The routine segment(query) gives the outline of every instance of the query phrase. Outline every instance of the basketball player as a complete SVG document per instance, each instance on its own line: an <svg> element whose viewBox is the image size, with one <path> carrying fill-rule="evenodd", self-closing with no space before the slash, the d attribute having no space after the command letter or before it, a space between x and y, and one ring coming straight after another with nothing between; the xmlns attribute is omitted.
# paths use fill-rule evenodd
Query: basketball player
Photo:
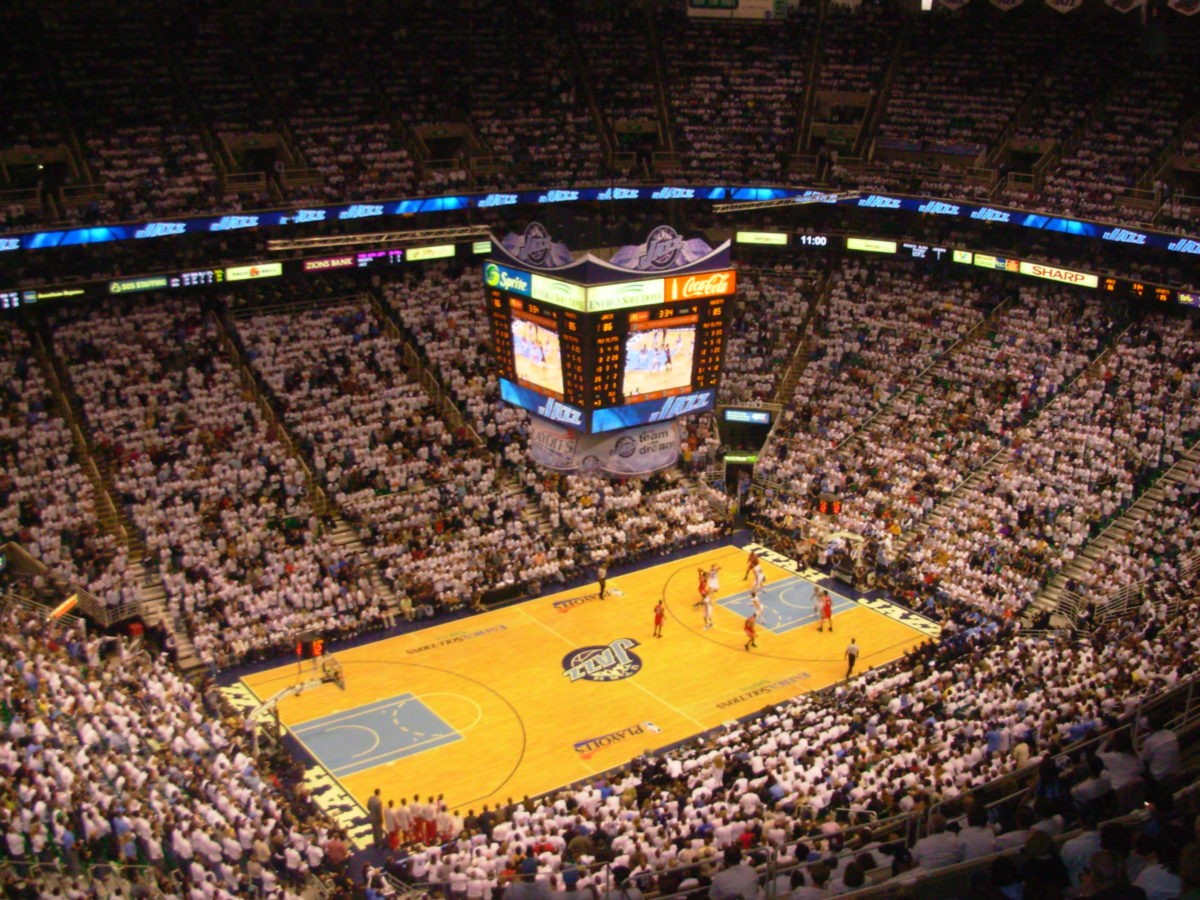
<svg viewBox="0 0 1200 900"><path fill-rule="evenodd" d="M713 597L712 593L706 591L702 598L704 621L704 626L705 630L711 629L713 624L712 616L713 602Z"/></svg>
<svg viewBox="0 0 1200 900"><path fill-rule="evenodd" d="M747 636L747 641L744 648L748 653L751 647L757 647L756 640L756 624L757 614L752 612L746 619L744 623L744 630Z"/></svg>
<svg viewBox="0 0 1200 900"><path fill-rule="evenodd" d="M762 569L762 566L756 562L753 571L754 580L752 590L755 593L760 592L765 584L765 574Z"/></svg>
<svg viewBox="0 0 1200 900"><path fill-rule="evenodd" d="M760 591L757 585L751 589L751 600L754 613L757 618L761 621L764 611L760 595Z"/></svg>
<svg viewBox="0 0 1200 900"><path fill-rule="evenodd" d="M658 638L662 638L662 632L665 616L665 609L663 601L660 599L656 604L654 608L654 637Z"/></svg>
<svg viewBox="0 0 1200 900"><path fill-rule="evenodd" d="M749 554L747 565L747 569L743 579L746 580L759 566L759 560L756 552L752 551Z"/></svg>
<svg viewBox="0 0 1200 900"><path fill-rule="evenodd" d="M709 569L707 575L707 592L709 596L715 596L719 589L719 577L718 573L720 567L714 563Z"/></svg>
<svg viewBox="0 0 1200 900"><path fill-rule="evenodd" d="M833 633L832 610L832 599L828 592L822 590L821 611L821 621L819 631L824 631L825 622L829 623L829 631Z"/></svg>
<svg viewBox="0 0 1200 900"><path fill-rule="evenodd" d="M707 592L707 571L703 568L698 568L698 587L699 599L693 605L693 610L699 607L704 603L704 598Z"/></svg>

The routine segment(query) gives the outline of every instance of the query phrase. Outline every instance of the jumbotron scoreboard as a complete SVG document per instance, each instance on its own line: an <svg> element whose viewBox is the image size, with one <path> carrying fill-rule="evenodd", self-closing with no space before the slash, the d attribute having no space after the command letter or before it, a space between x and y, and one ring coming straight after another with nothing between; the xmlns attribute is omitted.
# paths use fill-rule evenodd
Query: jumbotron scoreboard
<svg viewBox="0 0 1200 900"><path fill-rule="evenodd" d="M713 409L722 371L731 310L736 293L736 272L731 268L663 275L625 273L623 279L587 285L488 259L483 274L493 344L503 399L553 422L587 434L598 434Z"/></svg>

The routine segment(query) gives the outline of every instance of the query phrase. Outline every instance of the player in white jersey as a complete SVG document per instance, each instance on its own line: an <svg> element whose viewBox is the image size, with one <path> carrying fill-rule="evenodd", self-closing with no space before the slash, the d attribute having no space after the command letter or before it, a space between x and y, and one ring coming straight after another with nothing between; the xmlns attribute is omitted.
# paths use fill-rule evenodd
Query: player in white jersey
<svg viewBox="0 0 1200 900"><path fill-rule="evenodd" d="M708 569L707 580L707 596L711 597L715 595L719 589L719 566L715 563Z"/></svg>

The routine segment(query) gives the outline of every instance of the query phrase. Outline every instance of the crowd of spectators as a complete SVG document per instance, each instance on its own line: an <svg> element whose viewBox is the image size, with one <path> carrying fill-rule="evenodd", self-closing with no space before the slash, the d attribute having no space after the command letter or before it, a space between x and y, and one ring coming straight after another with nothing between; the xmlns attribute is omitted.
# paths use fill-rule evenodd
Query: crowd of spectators
<svg viewBox="0 0 1200 900"><path fill-rule="evenodd" d="M360 527L389 587L418 607L432 603L437 610L452 609L489 591L510 589L531 580L526 554L531 558L545 551L545 540L522 513L529 501L520 491L508 493L491 455L475 444L466 428L449 428L424 385L406 374L401 343L386 333L363 295L301 311L289 310L238 319L237 326L253 368L260 374L283 410L285 424L296 435L318 478L345 517Z"/></svg>
<svg viewBox="0 0 1200 900"><path fill-rule="evenodd" d="M811 561L829 562L828 532L848 531L867 539L876 553L858 561L914 600L936 597L979 606L998 617L1022 611L1052 575L1162 471L1184 455L1200 424L1191 405L1197 363L1189 347L1194 324L1187 317L1147 316L1113 341L1123 323L1117 309L1028 286L995 313L985 328L943 356L950 343L982 320L981 297L953 286L953 302L891 266L888 290L854 295L854 288L874 281L887 264L848 266L833 288L830 310L783 421L787 428L766 454L760 472L768 486L757 515L796 539ZM816 511L820 492L833 492L844 501L836 524ZM919 322L954 311L934 334L922 337ZM1173 518L1186 518L1191 494L1174 487L1179 503ZM1192 529L1185 528L1169 554L1173 560L1186 545ZM1109 352L1101 368L1088 368L1104 350ZM906 330L900 310L914 323Z"/></svg>
<svg viewBox="0 0 1200 900"><path fill-rule="evenodd" d="M815 11L806 5L797 8L785 23L768 29L756 23L726 23L720 27L686 18L682 8L663 4L658 11L658 30L662 41L667 96L674 118L683 173L696 181L775 183L783 176L789 156L798 149L796 132L805 92L812 36L811 17ZM717 57L731 60L729 66L712 66Z"/></svg>
<svg viewBox="0 0 1200 900"><path fill-rule="evenodd" d="M1123 588L1148 584L1163 580L1177 580L1183 577L1182 566L1197 544L1196 522L1200 508L1200 475L1194 467L1166 476L1155 484L1163 493L1154 508L1156 513L1128 533L1099 543L1106 543L1095 556L1083 559L1085 566L1072 577L1072 585L1079 592L1094 598L1110 596Z"/></svg>
<svg viewBox="0 0 1200 900"><path fill-rule="evenodd" d="M498 188L514 184L541 187L596 183L604 171L601 143L586 90L578 81L571 43L560 39L563 27L558 4L524 3L520 10L497 16L491 4L479 3L467 37L473 50L470 98L471 118L492 154L512 167L491 183ZM537 53L513 53L516 46L537 46Z"/></svg>
<svg viewBox="0 0 1200 900"><path fill-rule="evenodd" d="M461 873L485 892L502 883L518 846L542 845L532 877L563 878L563 850L585 828L592 852L571 853L581 870L598 861L661 887L720 875L710 857L738 844L767 843L800 862L868 848L850 838L852 820L958 802L985 783L1110 726L1147 698L1193 674L1192 605L1167 591L1137 616L1068 642L1013 637L1003 615L1157 473L1181 457L1196 432L1193 320L1152 310L1120 334L1115 312L1058 288L1025 286L999 308L987 282L943 280L918 263L850 260L834 273L829 303L810 327L812 354L783 427L796 433L767 467L780 482L847 492L844 527L877 528L894 517L924 536L898 553L946 629L943 647L915 654L900 670L870 673L826 696L799 698L707 743L641 763L611 781L516 813L510 830L470 832L452 847L415 856L408 877ZM465 412L486 449L477 449L434 414L382 319L363 296L238 315L230 325L324 488L356 520L385 529L397 487L410 492L451 471L467 492L487 493L484 518L438 533L432 522L415 524L407 552L422 540L456 566L455 541L522 540L531 582L579 572L600 560L647 555L712 537L717 528L700 489L672 479L607 481L584 475L548 476L525 463L525 415L498 405L476 279L447 265L378 279L374 288ZM170 601L205 660L220 666L279 646L279 633L368 627L384 617L369 576L331 544L321 519L307 515L303 467L277 443L225 357L220 318L183 300L158 300L55 315L54 350L65 362L75 400L162 574ZM731 343L730 372L790 350L807 315L805 269L754 272L745 281L752 299ZM1169 567L1189 542L1186 530L1173 545L1162 535L1132 544L1130 561L1105 560L1105 579L1145 577L1144 560L1157 557ZM7 403L18 413L38 412L28 340L14 328L5 349L14 381L31 389ZM925 531L917 520L936 498L996 451L1002 459ZM179 876L216 886L249 877L249 856L235 863L214 849L210 867ZM1171 512L1163 523L1189 527L1196 488L1186 481L1164 489ZM544 509L552 543L517 515L492 532L486 519L535 500ZM765 334L752 330L775 296L789 312L789 333ZM697 449L714 447L709 419L689 423ZM877 464L868 481L848 463L866 452ZM280 856L284 874L308 858L307 846ZM779 495L784 518L817 518ZM1080 756L1061 775L1082 783L1088 760ZM413 559L375 557L405 573L420 569ZM843 884L858 878L845 857L833 870ZM502 467L525 493L497 491ZM1148 863L1176 872L1177 858ZM1025 842L1019 823L1007 841Z"/></svg>
<svg viewBox="0 0 1200 900"><path fill-rule="evenodd" d="M1051 55L1052 31L1030 28L1017 18L999 17L982 30L972 14L953 20L925 16L914 20L900 50L887 104L879 129L878 146L898 150L931 150L982 162L985 154L993 148L1037 80L1041 60Z"/></svg>
<svg viewBox="0 0 1200 900"><path fill-rule="evenodd" d="M330 635L354 633L381 620L383 613L370 581L333 543L331 536L311 512L303 467L275 438L257 406L243 395L240 380L220 341L220 328L207 312L186 300L153 304L113 304L97 309L64 311L55 323L55 345L66 361L70 384L102 461L108 465L120 500L141 532L151 564L161 575L173 621L183 624L199 658L208 665L226 666L251 654L274 653L310 630Z"/></svg>
<svg viewBox="0 0 1200 900"><path fill-rule="evenodd" d="M730 401L767 400L796 344L806 340L810 359L762 469L771 482L757 513L826 565L833 549L811 499L826 489L844 497L843 528L877 542L874 566L903 599L946 622L944 644L819 696L801 697L703 742L640 761L609 779L483 818L469 812L454 843L414 854L401 872L482 899L512 878L595 892L698 887L758 879L731 850L762 846L809 866L788 887L851 887L872 868L906 868L903 837L858 838L851 824L900 812L960 811L980 785L1042 759L1042 780L1076 788L1075 804L1048 811L1036 801L995 828L971 818L952 840L937 821L907 852L921 869L970 853L1024 845L1031 860L1055 856L1032 838L1094 812L1097 758L1112 777L1104 811L1124 811L1143 786L1114 780L1130 764L1119 735L1093 755L1058 752L1127 720L1139 702L1194 674L1193 602L1176 593L1182 555L1196 544L1197 476L1163 484L1154 526L1104 550L1078 580L1091 593L1155 578L1165 588L1136 615L1069 641L1014 637L1002 623L1191 445L1200 427L1193 398L1200 390L1193 320L1153 312L1120 336L1114 311L1049 288L1027 288L985 323L996 298L970 281L949 283L918 266L852 261L835 273L829 308L812 317L813 279L801 268L748 273L729 345ZM400 344L364 298L237 318L231 329L301 447L293 457L245 392L216 317L184 302L115 303L53 317L54 344L80 412L199 658L215 668L275 652L305 631L347 635L389 620L371 568L402 596L445 609L491 588L542 584L718 535L706 492L689 481L545 474L528 464L527 414L499 402L475 276L443 266L373 286L468 419L451 426L412 375ZM223 204L194 113L219 129L285 128L301 162L322 171L319 190L297 189L286 199L350 199L444 185L409 157L403 132L445 110L472 121L492 152L514 166L479 183L579 184L604 171L588 86L609 64L554 38L570 26L545 5L497 25L484 2L466 4L425 35L442 4L416 3L414 19L348 24L369 48L338 34L264 38L262 64L236 63L238 85L265 85L267 115L208 85L225 67L161 68L156 29L131 6L115 41L131 64L111 72L88 11L60 1L39 25L28 10L6 14L23 32L55 45L48 64L21 47L12 60L62 81L64 111L34 100L3 126L9 145L52 143L69 122L105 199L76 213L106 219L170 216ZM147 865L140 877L207 897L283 892L344 850L304 796L293 807L254 761L246 737L221 724L216 700L189 687L166 662L124 649L105 663L99 641L68 631L51 639L15 613L0 624L4 855L12 893L33 863L60 860L64 896L87 891L87 863L115 859ZM984 34L931 18L908 34L880 134L955 153L989 150L1029 96L1029 121L1060 110L1059 129L1018 131L1021 140L1059 140L1082 126L1084 139L1030 203L1106 218L1170 144L1194 101L1194 81L1177 77L1188 55L1131 64L1089 92L1085 113L1064 100L1091 39L1042 78L1053 32L1032 33L1014 19ZM810 57L804 8L781 32L657 17L669 102L689 177L779 181L795 142ZM137 595L124 548L96 525L93 494L24 331L6 322L0 340L0 534L16 536L60 576L115 604ZM1125 834L1087 877L1188 877L1174 847ZM598 93L601 119L629 110L655 117L650 54ZM914 163L894 163L868 185L964 196L985 188ZM346 552L311 508L306 463L339 512L361 529L369 559ZM857 66L826 46L820 85L871 91L884 75L877 53ZM380 76L392 46L448 50L411 81ZM710 419L688 421L684 457L702 468L717 446ZM577 34L617 43L635 20L602 7ZM226 23L206 20L185 58L221 42ZM834 33L884 16L837 12ZM1062 848L1065 877L1078 883L1086 867ZM512 56L514 43L548 47L544 60ZM190 103L179 103L178 77L197 89Z"/></svg>
<svg viewBox="0 0 1200 900"><path fill-rule="evenodd" d="M176 455L193 456L213 437L201 428L199 445L186 437L195 411L182 411L201 383L227 417L236 377L215 351L206 360L159 343L166 336L199 333L210 352L218 346L218 328L203 316L169 305L136 310L144 334L135 350L85 319L63 322L57 336L99 447L117 467L116 483L206 661L223 666L273 646L261 620L270 603L236 579L265 578L295 610L292 632L320 623L330 632L387 623L389 604L372 577L330 544L326 525L307 508L305 465L362 537L405 613L453 608L493 590L534 590L584 573L599 558L633 558L716 536L721 528L706 491L688 483L549 475L528 464L527 413L501 403L486 349L489 338L472 273L437 266L375 281L381 297L466 417L464 425L448 424L365 298L239 318L234 331L300 447L302 460L266 452L252 435L266 426L245 400L235 428L245 442L228 463L263 496L254 530L289 548L283 575L228 557L221 544L250 524L229 522L217 495L199 497L155 471ZM812 279L803 267L746 272L746 303L732 324L728 363L742 374L729 402L767 400L797 346L805 345L809 358L759 473L765 486L757 520L791 537L805 562L829 565L844 547L824 540L835 529L867 538L855 566L915 603L969 603L1000 616L1020 611L1093 534L1183 452L1196 428L1190 405L1189 321L1152 316L1116 346L1104 372L1085 378L1064 398L1059 392L1109 344L1119 321L1099 304L1027 286L985 324L996 297L969 282L946 281L918 263L852 261L834 273L828 308L808 326ZM173 494L201 520L218 517L224 526L202 529L216 544L200 566L154 498ZM717 434L708 419L693 422L682 452L689 469L702 469L716 456ZM1171 565L1188 544L1186 528L1168 545L1142 537L1148 557L1114 566L1144 576L1146 562ZM117 603L137 593L117 575L88 570L81 582ZM1113 432L1076 442L1084 408L1112 408ZM174 403L144 386L166 367L187 385ZM240 635L222 647L207 617L232 607ZM831 524L815 511L820 493L835 492L843 501L841 518ZM149 412L109 402L117 390L134 393ZM1172 520L1186 520L1192 493L1178 489ZM298 597L295 583L320 584L321 599ZM1087 587L1112 586L1103 567L1085 580ZM118 357L139 363L109 371L103 360ZM540 529L566 534L564 541L546 540ZM218 582L222 596L204 596Z"/></svg>
<svg viewBox="0 0 1200 900"><path fill-rule="evenodd" d="M1019 145L1034 144L1048 148L1055 143L1064 144L1072 137L1074 131L1085 123L1094 105L1102 100L1111 89L1114 82L1122 77L1122 31L1119 20L1096 17L1078 25L1088 36L1083 40L1061 42L1056 47L1052 68L1044 74L1032 96L1032 101L1022 113L1020 126L1013 132L1013 141Z"/></svg>
<svg viewBox="0 0 1200 900"><path fill-rule="evenodd" d="M809 2L791 6L785 21L765 23L694 18L667 4L649 12L612 3L541 4L525 1L498 17L489 3L412 2L342 9L267 5L217 11L195 6L155 16L155 2L129 6L57 3L17 9L6 20L21 37L5 63L9 84L27 88L0 136L5 149L56 147L55 163L41 184L14 177L13 187L38 190L5 210L10 226L40 214L92 221L148 219L247 206L372 199L469 188L566 187L636 174L606 151L636 148L638 172L653 174L650 149L671 151L672 175L703 182L785 183L796 154L811 153L802 127L808 92L858 92L870 100L856 109L877 131L853 148L868 164L823 166L843 188L908 191L953 198L992 196L996 180L1033 159L1004 149L1059 147L1065 154L1041 186L1025 180L1006 197L1023 205L1117 221L1146 221L1163 209L1162 224L1187 229L1196 209L1177 200L1189 187L1170 170L1154 172L1182 134L1195 93L1187 68L1200 41L1183 17L1172 29L1148 25L1140 40L1128 41L1116 17L997 11L976 3L957 13L906 18L885 3L835 7L823 17ZM424 146L420 134L451 125L455 139ZM1121 193L1136 186L1147 188L1141 204L1125 204ZM537 54L513 54L518 45L538 46ZM96 32L114 35L103 44L87 39Z"/></svg>
<svg viewBox="0 0 1200 900"><path fill-rule="evenodd" d="M1133 65L1113 86L1100 111L1089 118L1076 145L1047 176L1043 193L1045 205L1070 215L1105 219L1112 218L1122 191L1136 187L1143 178L1154 175L1154 168L1180 130L1190 111L1195 109L1195 86L1186 78L1179 80L1189 64L1178 54L1195 53L1200 45L1194 37L1167 56L1154 55ZM1156 209L1157 203L1147 207L1121 208L1116 218L1147 221Z"/></svg>
<svg viewBox="0 0 1200 900"><path fill-rule="evenodd" d="M17 606L0 610L0 802L4 867L0 874L0 892L12 898L93 897L176 896L215 898L297 896L314 874L345 877L345 838L296 783L293 761L260 751L252 731L226 708L214 684L196 688L164 656L155 656L126 640L87 633L81 624L52 624Z"/></svg>
<svg viewBox="0 0 1200 900"><path fill-rule="evenodd" d="M866 261L848 260L833 276L828 307L810 324L812 339L808 363L790 403L794 410L787 418L791 446L809 442L822 446L839 443L932 363L982 317L976 305L982 294L962 282L946 280L918 266L888 266L888 278L879 277L883 269Z"/></svg>
<svg viewBox="0 0 1200 900"><path fill-rule="evenodd" d="M590 73L597 104L604 113L618 149L627 149L627 144L636 144L638 139L629 133L622 134L622 123L638 123L636 128L653 128L653 144L659 141L659 101L656 62L650 42L628 41L628 35L645 27L646 12L636 5L613 3L605 11L607 15L596 14L579 17L576 24L580 51Z"/></svg>
<svg viewBox="0 0 1200 900"><path fill-rule="evenodd" d="M774 400L780 379L793 359L797 347L789 337L803 333L803 327L812 310L821 279L820 271L802 263L796 264L778 264L772 268L751 269L747 267L739 267L738 303L730 328L727 351L730 360L736 362L738 376L723 385L722 400L731 405Z"/></svg>
<svg viewBox="0 0 1200 900"><path fill-rule="evenodd" d="M305 10L290 10L283 23L270 28L256 44L255 65L262 74L265 88L284 113L292 148L298 157L291 165L296 168L317 169L322 181L313 186L284 183L280 186L288 200L332 202L411 196L417 187L414 163L406 147L399 124L380 101L377 80L362 65L355 47L347 42L338 27L313 28Z"/></svg>
<svg viewBox="0 0 1200 900"><path fill-rule="evenodd" d="M0 537L0 541L14 540L50 569L50 579L86 588L105 604L115 606L137 600L137 585L130 567L126 545L100 527L94 487L82 467L67 426L54 407L54 398L26 332L13 320L0 321Z"/></svg>
<svg viewBox="0 0 1200 900"><path fill-rule="evenodd" d="M1089 370L1044 413L1018 434L996 464L952 500L941 519L919 530L916 543L906 548L913 566L935 589L960 602L969 597L996 610L1021 610L1052 574L1079 553L1100 525L1112 519L1153 481L1154 475L1180 457L1200 426L1189 399L1200 378L1193 352L1193 323L1187 319L1150 317L1123 333L1104 361L1103 371Z"/></svg>
<svg viewBox="0 0 1200 900"><path fill-rule="evenodd" d="M891 9L882 4L862 4L858 9L838 4L830 7L823 23L823 32L820 44L820 89L829 91L879 94L883 86L883 80L897 31L902 25Z"/></svg>
<svg viewBox="0 0 1200 900"><path fill-rule="evenodd" d="M220 201L214 163L193 120L180 105L170 70L159 62L159 42L138 8L120 8L116 22L86 4L56 4L56 15L43 8L45 39L53 54L63 91L63 100L82 147L84 170L72 182L99 184L102 195L81 206L68 201L68 213L103 222L150 219L218 209ZM103 43L93 39L99 32L109 36ZM120 66L111 65L114 57L123 60Z"/></svg>

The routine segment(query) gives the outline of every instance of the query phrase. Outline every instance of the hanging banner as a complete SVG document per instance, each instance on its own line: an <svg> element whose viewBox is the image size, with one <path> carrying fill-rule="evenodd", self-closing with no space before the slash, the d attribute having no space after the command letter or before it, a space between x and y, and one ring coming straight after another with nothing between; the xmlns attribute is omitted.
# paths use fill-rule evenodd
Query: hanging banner
<svg viewBox="0 0 1200 900"><path fill-rule="evenodd" d="M529 446L530 454L534 461L548 468L565 471L575 470L578 465L576 456L579 443L580 433L572 429L561 426L549 420L536 415L530 415Z"/></svg>
<svg viewBox="0 0 1200 900"><path fill-rule="evenodd" d="M601 472L621 476L645 475L677 463L681 442L678 426L674 420L626 429L602 435L586 435L558 425L537 415L531 415L529 434L530 455L535 462L546 467L562 471Z"/></svg>
<svg viewBox="0 0 1200 900"><path fill-rule="evenodd" d="M1046 0L1047 5L1053 9L1061 13L1067 13L1079 8L1082 4L1082 0Z"/></svg>
<svg viewBox="0 0 1200 900"><path fill-rule="evenodd" d="M1006 12L1016 8L1022 4L1024 0L990 0L991 4L997 8Z"/></svg>
<svg viewBox="0 0 1200 900"><path fill-rule="evenodd" d="M1104 0L1110 7L1122 13L1128 13L1135 9L1144 7L1146 0Z"/></svg>
<svg viewBox="0 0 1200 900"><path fill-rule="evenodd" d="M1191 16L1200 11L1200 0L1168 0L1167 6L1182 15Z"/></svg>
<svg viewBox="0 0 1200 900"><path fill-rule="evenodd" d="M964 7L970 0L938 0L938 5L944 8L954 10L958 10Z"/></svg>

